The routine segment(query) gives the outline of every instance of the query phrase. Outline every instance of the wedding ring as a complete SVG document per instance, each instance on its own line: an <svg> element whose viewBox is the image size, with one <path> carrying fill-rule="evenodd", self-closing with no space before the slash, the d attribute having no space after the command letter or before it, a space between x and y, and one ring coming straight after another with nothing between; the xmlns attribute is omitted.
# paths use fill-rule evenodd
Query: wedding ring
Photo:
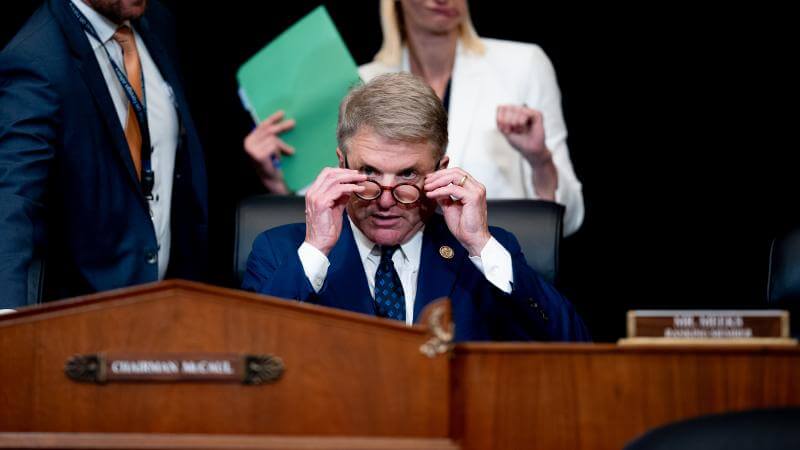
<svg viewBox="0 0 800 450"><path fill-rule="evenodd" d="M465 183L468 178L467 174L466 176L465 174L460 180L458 183L456 183L459 187L463 187Z"/></svg>

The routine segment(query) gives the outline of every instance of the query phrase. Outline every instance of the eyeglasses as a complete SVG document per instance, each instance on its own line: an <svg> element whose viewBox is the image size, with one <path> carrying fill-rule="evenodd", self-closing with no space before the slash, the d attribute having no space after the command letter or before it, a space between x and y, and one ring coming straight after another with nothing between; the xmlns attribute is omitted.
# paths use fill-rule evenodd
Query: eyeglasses
<svg viewBox="0 0 800 450"><path fill-rule="evenodd" d="M371 180L367 180L357 185L364 187L363 192L356 192L355 195L361 199L369 201L377 199L381 196L384 191L390 191L397 202L406 205L415 203L421 196L421 191L416 185L405 183L395 185L390 187L381 185L375 181Z"/></svg>
<svg viewBox="0 0 800 450"><path fill-rule="evenodd" d="M367 180L357 184L365 189L361 192L356 192L355 195L362 200L371 201L379 198L384 191L390 191L397 202L405 205L409 205L418 201L422 194L420 188L414 184L406 183L401 183L390 187L384 186L373 180ZM345 168L349 168L346 153L344 157ZM434 171L438 170L441 160L437 160Z"/></svg>

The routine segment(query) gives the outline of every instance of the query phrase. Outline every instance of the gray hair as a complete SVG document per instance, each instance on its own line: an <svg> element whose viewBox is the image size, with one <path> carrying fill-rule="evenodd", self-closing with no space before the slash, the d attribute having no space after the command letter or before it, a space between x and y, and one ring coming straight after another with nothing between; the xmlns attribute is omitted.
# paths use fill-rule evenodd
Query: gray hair
<svg viewBox="0 0 800 450"><path fill-rule="evenodd" d="M340 150L346 152L349 139L364 127L391 141L415 143L431 143L437 160L444 155L448 143L447 120L447 113L441 101L430 87L422 80L408 73L391 73L378 76L367 83L356 87L343 99L340 105L337 129L337 139Z"/></svg>

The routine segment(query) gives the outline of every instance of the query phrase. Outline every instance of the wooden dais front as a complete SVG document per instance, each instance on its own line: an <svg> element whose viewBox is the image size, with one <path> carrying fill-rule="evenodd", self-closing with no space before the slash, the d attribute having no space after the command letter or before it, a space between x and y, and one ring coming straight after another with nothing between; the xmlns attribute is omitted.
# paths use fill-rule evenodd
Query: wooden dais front
<svg viewBox="0 0 800 450"><path fill-rule="evenodd" d="M28 308L9 316L0 316L0 448L317 448L616 449L651 427L703 414L763 407L800 405L800 350L795 346L646 346L624 347L607 344L464 343L456 345L451 354L428 356L420 349L442 349L442 345L430 346L432 330L346 312L178 280ZM65 366L77 356L101 355L108 365L129 371L151 366L166 372L179 365L182 373L169 380L148 377L135 381L105 377L80 381L65 375ZM249 355L280 365L280 371L261 384L245 384L234 366ZM193 379L183 369L188 369L232 374L219 380Z"/></svg>

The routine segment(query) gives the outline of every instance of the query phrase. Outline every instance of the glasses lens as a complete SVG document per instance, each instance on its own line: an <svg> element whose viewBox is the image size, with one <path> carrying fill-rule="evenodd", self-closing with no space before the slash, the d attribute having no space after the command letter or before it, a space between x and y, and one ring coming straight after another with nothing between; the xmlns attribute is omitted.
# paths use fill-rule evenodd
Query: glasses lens
<svg viewBox="0 0 800 450"><path fill-rule="evenodd" d="M357 192L356 195L360 198L366 200L373 200L380 197L382 191L380 185L373 181L368 180L358 184L365 189L361 192Z"/></svg>
<svg viewBox="0 0 800 450"><path fill-rule="evenodd" d="M393 190L393 194L396 200L401 203L406 204L414 203L418 200L420 196L420 192L416 186L412 185L404 184L395 186Z"/></svg>

